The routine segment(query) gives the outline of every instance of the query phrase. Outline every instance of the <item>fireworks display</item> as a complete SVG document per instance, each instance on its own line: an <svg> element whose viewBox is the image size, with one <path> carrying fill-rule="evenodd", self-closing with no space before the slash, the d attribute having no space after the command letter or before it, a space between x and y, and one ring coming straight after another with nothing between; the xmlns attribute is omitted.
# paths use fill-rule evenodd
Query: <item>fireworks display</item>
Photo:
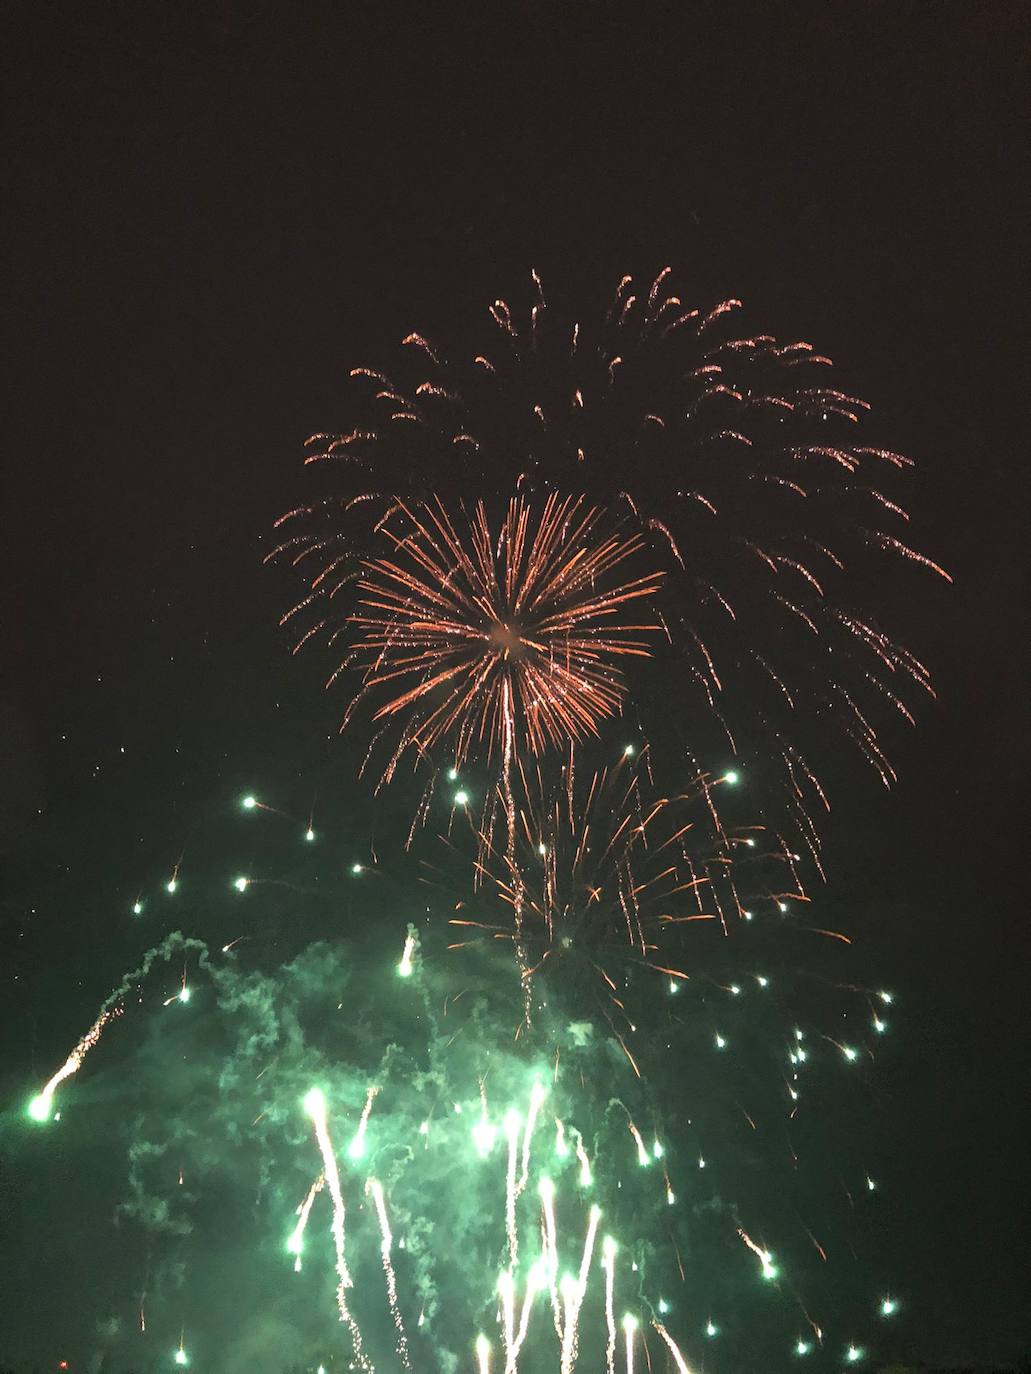
<svg viewBox="0 0 1031 1374"><path fill-rule="evenodd" d="M307 596L291 615L315 616L304 637L335 625L340 592L359 577L384 515L400 500L448 488L494 497L511 490L567 498L582 492L633 527L647 544L648 568L666 572L658 609L670 650L633 680L633 704L647 728L709 772L731 754L763 785L769 821L820 864L817 817L829 803L819 773L843 738L889 783L893 778L884 719L914 721L915 699L933 691L926 667L880 622L893 563L947 577L945 569L910 546L901 492L912 461L882 445L866 403L830 381L832 361L805 341L779 343L771 334L736 332L742 302L730 298L707 310L691 307L675 293L669 268L641 289L625 276L608 306L579 321L553 311L534 272L532 298L521 312L499 299L490 307L493 335L474 358L454 361L420 334L410 333L396 373L356 367L351 375L370 388L360 424L343 435L314 434L308 463L330 468L329 495L289 513L280 523L287 538L271 556L314 567ZM671 689L677 693L677 712L667 710Z"/></svg>
<svg viewBox="0 0 1031 1374"><path fill-rule="evenodd" d="M351 686L344 723L387 751L375 784L405 789L397 765L408 755L429 777L395 836L345 852L339 820L248 796L205 838L126 902L135 919L149 919L155 887L197 935L168 934L121 983L27 1110L37 1127L54 1121L88 1055L115 1017L154 1071L121 1084L129 1184L116 1219L147 1255L138 1339L165 1342L167 1362L223 1371L278 1369L247 1331L258 1290L305 1368L492 1374L838 1368L861 1364L903 1305L876 1266L881 1203L876 1150L867 1140L865 1083L887 1041L892 996L857 972L848 936L820 916L819 761L847 737L888 783L893 773L872 715L881 703L911 721L910 688L931 691L927 670L862 607L877 559L889 556L943 571L892 532L909 517L880 484L909 461L852 437L869 407L817 378L830 364L808 345L728 332L736 300L704 313L684 307L664 272L642 293L626 278L596 326L554 321L538 281L525 320L498 300L494 353L451 364L419 334L406 339L417 368L411 386L361 368L374 387L369 422L343 437L315 436L312 459L344 460L341 489L284 517L276 556L308 573L304 598L285 618L333 644L332 683ZM242 1340L229 1352L211 1335L213 1302L236 1311ZM223 1285L225 1244L213 1235L229 1225L235 1261ZM258 826L264 841L244 851L239 829Z"/></svg>

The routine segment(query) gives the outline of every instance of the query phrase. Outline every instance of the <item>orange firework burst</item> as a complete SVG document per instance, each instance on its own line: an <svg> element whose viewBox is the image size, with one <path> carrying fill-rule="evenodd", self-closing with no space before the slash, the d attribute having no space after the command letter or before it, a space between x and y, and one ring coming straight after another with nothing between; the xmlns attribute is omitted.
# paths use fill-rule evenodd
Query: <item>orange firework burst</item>
<svg viewBox="0 0 1031 1374"><path fill-rule="evenodd" d="M365 663L364 685L358 699L382 689L390 695L376 710L375 719L404 722L394 762L408 746L421 752L448 740L459 763L476 743L508 753L518 738L534 753L597 733L599 721L618 712L625 692L619 660L649 654L645 636L659 625L623 623L623 610L657 591L662 575L654 572L621 581L622 566L643 547L643 538L603 530L601 512L578 498L550 496L538 517L525 498L512 498L499 529L493 531L484 504L455 520L439 500L418 504L397 503L379 527L394 546L392 556L366 560L358 584L358 606L347 622L359 640L345 661Z"/></svg>
<svg viewBox="0 0 1031 1374"><path fill-rule="evenodd" d="M727 777L698 773L675 795L659 795L652 783L647 748L638 756L625 752L615 764L581 775L571 750L559 774L547 781L538 767L527 781L532 795L517 807L515 862L501 853L486 828L476 832L477 852L475 893L451 922L466 935L453 948L483 938L512 940L513 926L489 915L498 900L507 908L520 903L519 919L524 925L528 978L562 963L565 996L589 987L625 1015L627 969L647 970L667 980L687 980L687 945L697 922L709 925L721 938L736 932L758 904L769 907L786 884L798 888L783 842L757 825L726 828L719 799L730 783ZM521 892L513 885L513 871L520 877Z"/></svg>

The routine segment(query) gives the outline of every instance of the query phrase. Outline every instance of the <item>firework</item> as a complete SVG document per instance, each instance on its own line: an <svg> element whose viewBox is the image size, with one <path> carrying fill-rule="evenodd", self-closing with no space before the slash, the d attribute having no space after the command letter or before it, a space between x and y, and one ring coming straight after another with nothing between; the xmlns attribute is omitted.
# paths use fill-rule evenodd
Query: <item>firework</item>
<svg viewBox="0 0 1031 1374"><path fill-rule="evenodd" d="M604 529L600 511L581 500L550 496L536 510L524 497L511 500L501 522L493 528L483 503L451 514L440 500L419 504L396 503L377 528L377 543L390 552L363 560L356 584L356 608L337 631L353 642L344 665L364 664L361 699L381 696L373 720L398 723L400 738L388 772L406 748L422 754L446 742L458 768L472 749L489 756L511 747L535 752L597 734L599 723L619 710L625 692L619 663L648 654L648 637L659 625L622 623L627 607L656 593L662 578L653 572L626 579L622 567L642 549L643 537Z"/></svg>
<svg viewBox="0 0 1031 1374"><path fill-rule="evenodd" d="M359 367L351 374L371 387L360 422L348 435L313 435L308 462L328 465L339 477L333 496L286 516L306 527L280 548L302 563L325 553L310 593L314 605L355 575L355 521L374 525L402 493L493 488L507 481L528 490L580 494L628 517L668 575L660 612L670 641L654 672L635 675L634 703L660 734L710 771L730 752L767 783L770 805L779 807L808 856L819 866L818 815L829 803L817 771L844 737L888 785L893 779L885 717L914 721L915 700L934 693L928 671L868 606L895 561L948 577L941 565L911 547L900 493L913 463L882 443L868 404L832 380L832 361L809 344L736 328L742 302L731 298L708 310L691 307L674 291L669 268L641 290L625 276L609 306L575 321L552 309L534 272L532 296L522 311L499 299L490 307L493 335L472 360L453 360L419 333L409 334L397 375ZM677 709L670 712L671 682L676 683Z"/></svg>
<svg viewBox="0 0 1031 1374"><path fill-rule="evenodd" d="M674 980L642 963L616 897L604 925L580 928L578 938L597 946L636 1029L622 1020L604 980L585 998L569 950L557 954L530 1026L513 1042L521 1005L503 940L448 952L443 901L431 896L426 926L391 924L389 939L372 922L364 948L335 935L336 893L329 891L324 926L308 902L307 930L291 919L297 953L268 957L255 942L216 959L196 940L195 995L188 1024L199 1040L192 1079L126 1073L111 1138L129 1150L132 1190L119 1210L127 1245L137 1233L191 1277L171 1312L159 1262L143 1335L171 1346L188 1311L192 1362L204 1358L207 1261L245 1273L305 1314L314 1360L332 1351L364 1368L472 1369L480 1330L493 1374L624 1367L628 1353L636 1368L695 1367L707 1342L714 1368L738 1368L750 1349L793 1351L797 1342L820 1348L820 1336L797 1334L810 1310L843 1348L855 1329L829 1319L842 1306L834 1290L851 1270L844 1220L877 1205L851 1150L814 1144L812 1130L839 1122L851 1143L851 1119L837 1105L824 1123L819 1080L833 1073L851 1093L860 1069L834 1044L855 1044L867 1063L885 1039L872 1024L842 1039L837 1025L887 1001L875 994L821 982L814 991L768 956L783 939L762 941L763 928L781 919L752 896L757 920L687 924L690 979ZM596 831L575 877L596 883L618 847L620 815L650 815L649 751L615 752L614 774L573 780L573 794L598 793L581 818ZM230 1246L190 1211L208 1193L249 1195L272 1187L275 1244L265 1256L241 1239ZM548 882L538 829L529 828L520 857L527 870L527 941L561 940L572 917L555 906L553 937L535 908ZM661 839L681 828L673 798L628 852L638 881L664 866ZM852 1182L850 1206L813 1208L826 1188L824 1155ZM236 869L229 855L217 867L197 861L231 922L239 919L224 875ZM255 921L305 886L309 883L259 885L253 895ZM748 787L709 780L727 844L737 839L724 809ZM284 822L283 856L311 870L319 856ZM545 846L565 868L574 834L555 824ZM682 803L719 835L698 780ZM871 1323L896 1312L880 1284L866 1297ZM183 950L179 935L143 960L144 969ZM511 904L484 882L480 899L502 915ZM666 934L641 893L642 928ZM321 1301L344 1323L336 1336L323 1320ZM187 1107L206 1092L209 1106L194 1122ZM642 1067L637 1079L620 1038ZM600 996L616 1025L593 1007ZM146 992L138 969L127 981Z"/></svg>
<svg viewBox="0 0 1031 1374"><path fill-rule="evenodd" d="M855 437L869 407L817 377L830 363L807 345L729 332L737 301L704 313L683 307L663 272L644 294L625 278L608 313L591 328L554 321L540 288L525 320L499 300L491 309L501 345L464 368L411 334L412 383L363 370L388 417L313 443L312 461L345 458L341 489L284 517L278 550L309 576L304 599L286 616L335 645L334 675L356 680L345 725L367 710L391 780L402 759L434 765L416 817L425 821L441 778L453 784L435 895L403 877L407 854L361 862L347 839L349 938L339 936L340 893L275 873L267 838L259 862L223 866L202 942L173 933L124 980L29 1110L40 1120L156 960L195 950L199 979L182 979L164 1006L191 1001L189 1016L163 1015L161 1073L123 1074L133 1108L110 1127L129 1159L129 1191L118 1220L142 1228L148 1255L165 1245L167 1272L147 1280L148 1322L181 1364L204 1357L204 1322L191 1309L186 1357L183 1295L201 1310L226 1276L266 1275L262 1306L302 1311L307 1367L331 1355L353 1368L575 1374L576 1369L776 1368L805 1355L834 1368L864 1360L850 1302L856 1293L874 1325L899 1311L890 1284L868 1291L855 1263L854 1231L876 1234L880 1175L857 1130L864 1077L884 1047L890 994L869 989L852 969L848 936L811 911L802 855L820 869L817 811L829 803L810 758L832 720L889 783L893 775L874 715L882 704L911 721L910 690L932 691L927 671L862 604L878 559L944 571L898 536L907 515L879 478L903 475L909 460ZM272 1256L233 1254L198 1199L203 1186L224 1199L237 1190ZM319 839L310 813L296 865L337 849L320 804ZM243 811L269 813L268 836L292 814L247 795ZM458 902L446 865L462 865ZM625 744L604 738L620 715ZM162 881L176 894L181 860ZM234 925L213 934L227 905Z"/></svg>
<svg viewBox="0 0 1031 1374"><path fill-rule="evenodd" d="M494 840L490 826L474 825L473 890L452 919L458 950L477 940L514 940L515 922L498 921L497 913L522 902L521 938L527 951L529 980L561 986L565 1005L605 1017L612 1028L632 1023L636 1015L627 1009L627 984L647 972L657 992L676 992L691 980L701 930L711 926L722 938L741 934L743 925L785 914L808 903L793 854L783 840L759 825L729 818L741 809L738 774L697 775L677 793L660 793L654 782L650 750L624 750L612 763L592 771L570 751L560 769L543 765L522 776L527 788L516 815L518 894L512 879L513 865ZM451 854L459 850L456 836L447 841Z"/></svg>

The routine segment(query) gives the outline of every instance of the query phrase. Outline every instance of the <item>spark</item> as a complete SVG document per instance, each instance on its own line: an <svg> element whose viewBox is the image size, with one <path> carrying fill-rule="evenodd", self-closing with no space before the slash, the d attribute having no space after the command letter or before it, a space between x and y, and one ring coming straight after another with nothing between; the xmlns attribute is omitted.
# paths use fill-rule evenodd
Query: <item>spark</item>
<svg viewBox="0 0 1031 1374"><path fill-rule="evenodd" d="M626 1374L633 1374L634 1360L634 1347L636 1334L639 1324L637 1319L632 1313L626 1313L622 1321L626 1344Z"/></svg>
<svg viewBox="0 0 1031 1374"><path fill-rule="evenodd" d="M118 1004L109 1006L105 1004L92 1026L81 1038L64 1063L31 1101L28 1110L30 1117L37 1122L46 1122L52 1117L54 1096L61 1083L79 1071L86 1056L97 1043L108 1024L122 1014L122 1007Z"/></svg>
<svg viewBox="0 0 1031 1374"><path fill-rule="evenodd" d="M371 1371L372 1366L365 1355L361 1332L348 1307L346 1293L352 1285L352 1279L345 1259L345 1207L336 1160L328 1128L326 1099L322 1090L316 1087L310 1090L304 1100L305 1110L312 1121L323 1164L323 1172L333 1205L332 1233L334 1242L337 1278L336 1299L340 1321L347 1325L351 1336L355 1359L361 1369Z"/></svg>
<svg viewBox="0 0 1031 1374"><path fill-rule="evenodd" d="M605 1274L605 1309L608 1340L606 1352L607 1374L614 1374L614 1363L616 1340L617 1336L614 1315L614 1294L615 1260L618 1246L613 1237L607 1235L603 1241L602 1252L603 1256L602 1263Z"/></svg>
<svg viewBox="0 0 1031 1374"><path fill-rule="evenodd" d="M479 1374L490 1374L490 1352L491 1348L490 1343L486 1336L481 1333L477 1338L476 1343L476 1351L478 1363L478 1370Z"/></svg>
<svg viewBox="0 0 1031 1374"><path fill-rule="evenodd" d="M676 1366L677 1374L692 1374L678 1346L662 1323L653 1320L652 1325L670 1351ZM660 1312L664 1305L660 1304Z"/></svg>
<svg viewBox="0 0 1031 1374"><path fill-rule="evenodd" d="M300 1272L302 1265L301 1256L303 1248L303 1238L313 1203L317 1194L322 1191L325 1183L325 1174L320 1174L312 1184L306 1196L296 1210L298 1221L287 1242L287 1251L295 1256L294 1267L295 1272Z"/></svg>
<svg viewBox="0 0 1031 1374"><path fill-rule="evenodd" d="M376 1209L381 1233L381 1256L384 1272L390 1309L397 1332L396 1351L405 1369L411 1368L408 1350L407 1338L397 1299L396 1277L391 1260L392 1235L390 1229L382 1186L376 1178L369 1178L366 1186L367 1192L371 1191Z"/></svg>
<svg viewBox="0 0 1031 1374"><path fill-rule="evenodd" d="M773 1257L771 1252L760 1246L751 1238L743 1228L738 1228L738 1233L743 1242L759 1259L763 1278L769 1280L776 1278L778 1274L777 1268L773 1263Z"/></svg>
<svg viewBox="0 0 1031 1374"><path fill-rule="evenodd" d="M587 1288L588 1278L598 1226L601 1215L600 1208L592 1205L589 1215L588 1228L586 1233L579 1272L576 1278L566 1286L562 1345L560 1366L561 1374L572 1374L578 1351L578 1324L580 1312Z"/></svg>
<svg viewBox="0 0 1031 1374"><path fill-rule="evenodd" d="M417 939L414 931L410 929L404 944L402 956L398 966L398 972L400 976L406 978L412 975L413 969L413 953L416 947Z"/></svg>
<svg viewBox="0 0 1031 1374"><path fill-rule="evenodd" d="M649 1165L650 1159L646 1146L638 1128L631 1120L627 1125L630 1133L634 1139L637 1147L639 1165L645 1167Z"/></svg>
<svg viewBox="0 0 1031 1374"><path fill-rule="evenodd" d="M365 1103L357 1130L348 1148L348 1155L353 1161L364 1157L366 1147L366 1134L368 1122L374 1100L380 1091L378 1085L371 1085L368 1090Z"/></svg>

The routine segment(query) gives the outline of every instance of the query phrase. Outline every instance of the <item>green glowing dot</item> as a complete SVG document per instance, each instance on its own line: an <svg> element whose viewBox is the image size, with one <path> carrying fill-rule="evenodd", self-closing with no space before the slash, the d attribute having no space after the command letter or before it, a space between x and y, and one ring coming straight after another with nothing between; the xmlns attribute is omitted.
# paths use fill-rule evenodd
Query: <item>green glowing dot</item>
<svg viewBox="0 0 1031 1374"><path fill-rule="evenodd" d="M753 914L751 911L745 910L742 913L745 920L750 921L753 919Z"/></svg>
<svg viewBox="0 0 1031 1374"><path fill-rule="evenodd" d="M449 781L453 782L457 780L459 775L457 768L451 767L446 774Z"/></svg>
<svg viewBox="0 0 1031 1374"><path fill-rule="evenodd" d="M764 988L768 986L769 982L768 978L759 974L756 978L756 980L760 987Z"/></svg>
<svg viewBox="0 0 1031 1374"><path fill-rule="evenodd" d="M420 1125L419 1129L419 1133L424 1136L428 1135L429 1131L429 1121L423 1121Z"/></svg>
<svg viewBox="0 0 1031 1374"><path fill-rule="evenodd" d="M706 1162L703 1157L699 1157L698 1162L698 1167L703 1170L706 1166Z"/></svg>
<svg viewBox="0 0 1031 1374"><path fill-rule="evenodd" d="M134 915L139 915L142 913L143 907L142 903L138 899L134 904L132 910Z"/></svg>
<svg viewBox="0 0 1031 1374"><path fill-rule="evenodd" d="M544 1200L549 1201L554 1198L555 1190L555 1185L549 1176L543 1176L540 1180L538 1187L539 1194Z"/></svg>
<svg viewBox="0 0 1031 1374"><path fill-rule="evenodd" d="M735 771L731 770L726 773L723 780L729 784L734 785L739 781L739 774Z"/></svg>
<svg viewBox="0 0 1031 1374"><path fill-rule="evenodd" d="M741 990L739 985L733 984L735 985L730 985L729 989L732 995L740 995Z"/></svg>
<svg viewBox="0 0 1031 1374"><path fill-rule="evenodd" d="M184 985L181 989L178 995L178 1000L184 1003L189 1002L191 995L191 991L189 987Z"/></svg>
<svg viewBox="0 0 1031 1374"><path fill-rule="evenodd" d="M875 1181L868 1176L866 1180L868 1189L868 1191L872 1192L876 1190L877 1185Z"/></svg>
<svg viewBox="0 0 1031 1374"><path fill-rule="evenodd" d="M653 1154L655 1159L659 1159L663 1157L664 1153L664 1149L660 1141L656 1139L653 1145Z"/></svg>
<svg viewBox="0 0 1031 1374"><path fill-rule="evenodd" d="M358 861L352 864L350 872L354 875L358 875L362 873L363 867Z"/></svg>
<svg viewBox="0 0 1031 1374"><path fill-rule="evenodd" d="M719 1049L725 1048L727 1042L723 1036L717 1033L715 1036L715 1046Z"/></svg>
<svg viewBox="0 0 1031 1374"><path fill-rule="evenodd" d="M241 806L246 810L251 810L256 808L258 804L256 797L252 795L247 795L242 800Z"/></svg>
<svg viewBox="0 0 1031 1374"><path fill-rule="evenodd" d="M788 907L786 903L782 901L778 901L777 905L778 909L781 913L787 913Z"/></svg>
<svg viewBox="0 0 1031 1374"><path fill-rule="evenodd" d="M308 1115L314 1117L325 1113L326 1103L324 1092L318 1087L312 1087L303 1099L304 1108Z"/></svg>
<svg viewBox="0 0 1031 1374"><path fill-rule="evenodd" d="M891 993L886 991L882 991L877 994L883 1003L891 1005L894 999L894 995Z"/></svg>
<svg viewBox="0 0 1031 1374"><path fill-rule="evenodd" d="M173 878L168 881L166 885L166 890L169 894L173 894L177 891L178 884L177 880Z"/></svg>
<svg viewBox="0 0 1031 1374"><path fill-rule="evenodd" d="M491 1348L490 1343L486 1336L481 1333L478 1336L476 1342L476 1351L481 1360L485 1358L489 1353Z"/></svg>
<svg viewBox="0 0 1031 1374"><path fill-rule="evenodd" d="M623 750L624 757L633 757L635 753L635 746L632 744L627 744Z"/></svg>
<svg viewBox="0 0 1031 1374"><path fill-rule="evenodd" d="M315 833L313 829L309 827L305 833L305 840L308 842L313 842L315 839Z"/></svg>
<svg viewBox="0 0 1031 1374"><path fill-rule="evenodd" d="M624 1315L622 1324L624 1330L628 1335L632 1335L638 1328L638 1320L631 1312Z"/></svg>
<svg viewBox="0 0 1031 1374"><path fill-rule="evenodd" d="M669 1310L669 1305L664 1299L660 1299L658 1303L658 1310L661 1315L667 1314Z"/></svg>
<svg viewBox="0 0 1031 1374"><path fill-rule="evenodd" d="M718 1335L719 1329L717 1325L710 1320L707 1324L705 1330L705 1334L712 1339Z"/></svg>
<svg viewBox="0 0 1031 1374"><path fill-rule="evenodd" d="M812 1349L811 1343L801 1339L796 1342L795 1353L800 1356L806 1356Z"/></svg>
<svg viewBox="0 0 1031 1374"><path fill-rule="evenodd" d="M862 1359L864 1353L861 1347L851 1344L846 1351L846 1360L850 1363L856 1363Z"/></svg>
<svg viewBox="0 0 1031 1374"><path fill-rule="evenodd" d="M879 1308L880 1315L883 1317L891 1317L898 1311L898 1301L890 1297L885 1297L881 1302Z"/></svg>
<svg viewBox="0 0 1031 1374"><path fill-rule="evenodd" d="M175 1365L184 1366L188 1364L188 1358L184 1349L181 1347L175 1352Z"/></svg>
<svg viewBox="0 0 1031 1374"><path fill-rule="evenodd" d="M28 1115L37 1122L44 1122L50 1119L52 1107L52 1098L46 1094L39 1094L30 1101L28 1108Z"/></svg>
<svg viewBox="0 0 1031 1374"><path fill-rule="evenodd" d="M855 1062L858 1057L858 1052L852 1047L848 1046L844 1046L842 1052L845 1058L850 1062Z"/></svg>
<svg viewBox="0 0 1031 1374"><path fill-rule="evenodd" d="M745 842L749 847L754 848L756 845L756 841L754 837L747 837Z"/></svg>
<svg viewBox="0 0 1031 1374"><path fill-rule="evenodd" d="M238 892L244 892L249 884L249 879L242 876L235 879L233 885Z"/></svg>
<svg viewBox="0 0 1031 1374"><path fill-rule="evenodd" d="M603 1240L603 1256L606 1261L611 1261L614 1257L617 1251L618 1247L617 1243L611 1235L606 1235Z"/></svg>
<svg viewBox="0 0 1031 1374"><path fill-rule="evenodd" d="M454 795L454 802L456 806L463 807L467 805L470 799L468 792L464 789L459 789Z"/></svg>

